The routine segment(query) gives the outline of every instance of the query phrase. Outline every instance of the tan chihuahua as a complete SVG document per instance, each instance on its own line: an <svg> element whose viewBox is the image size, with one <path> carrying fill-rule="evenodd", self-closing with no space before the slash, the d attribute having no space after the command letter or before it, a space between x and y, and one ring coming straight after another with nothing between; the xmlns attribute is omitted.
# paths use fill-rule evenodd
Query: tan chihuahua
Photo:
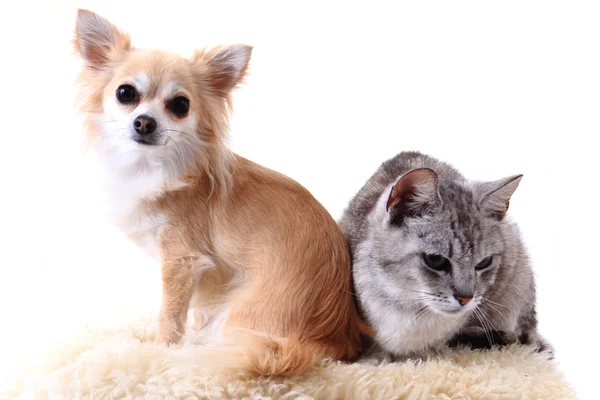
<svg viewBox="0 0 600 400"><path fill-rule="evenodd" d="M158 340L165 344L177 342L185 330L187 314L191 304L196 307L196 325L210 335L218 350L213 356L231 360L232 367L256 374L292 374L301 372L313 362L326 356L341 361L355 358L361 352L361 336L369 331L359 318L351 292L351 268L348 248L341 231L329 214L307 190L293 180L232 153L225 144L232 90L244 79L252 49L245 45L234 45L196 51L189 59L165 51L136 49L130 45L130 38L108 21L89 11L78 10L74 43L83 65L79 78L81 110L85 117L88 140L104 165L114 221L132 240L161 262L163 287Z"/></svg>

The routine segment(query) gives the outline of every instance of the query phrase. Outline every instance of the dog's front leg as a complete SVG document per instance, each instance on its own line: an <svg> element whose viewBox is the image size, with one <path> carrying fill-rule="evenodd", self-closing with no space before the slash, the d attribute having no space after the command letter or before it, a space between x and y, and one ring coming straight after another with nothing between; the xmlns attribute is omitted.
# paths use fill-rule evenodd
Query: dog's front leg
<svg viewBox="0 0 600 400"><path fill-rule="evenodd" d="M182 259L172 260L164 260L162 264L162 284L163 290L161 307L159 319L159 332L157 341L162 344L176 343L184 333L188 310L191 297L196 284L199 278L199 272L197 266L197 259L187 257Z"/></svg>

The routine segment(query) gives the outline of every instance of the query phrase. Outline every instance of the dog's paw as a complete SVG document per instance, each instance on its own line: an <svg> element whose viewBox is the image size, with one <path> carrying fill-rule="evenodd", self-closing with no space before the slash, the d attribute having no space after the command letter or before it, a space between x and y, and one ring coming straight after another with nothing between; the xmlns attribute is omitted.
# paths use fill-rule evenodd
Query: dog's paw
<svg viewBox="0 0 600 400"><path fill-rule="evenodd" d="M157 336L155 340L155 344L162 345L170 345L178 343L182 335L175 329L170 329L163 327L159 327L159 331Z"/></svg>
<svg viewBox="0 0 600 400"><path fill-rule="evenodd" d="M203 329L207 325L209 321L209 317L206 312L200 311L202 310L194 310L193 315L193 322L191 326L191 330L199 331Z"/></svg>

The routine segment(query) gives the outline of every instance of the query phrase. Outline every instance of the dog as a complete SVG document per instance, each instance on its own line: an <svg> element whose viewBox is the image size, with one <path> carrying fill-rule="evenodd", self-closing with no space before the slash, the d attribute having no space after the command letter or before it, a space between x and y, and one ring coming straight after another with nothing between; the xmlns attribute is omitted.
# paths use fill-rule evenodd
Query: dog
<svg viewBox="0 0 600 400"><path fill-rule="evenodd" d="M288 375L302 372L315 361L327 357L337 360L352 360L360 354L364 337L370 329L360 320L351 291L351 265L348 247L340 228L320 203L303 187L292 179L233 153L225 144L233 91L244 81L252 51L248 45L232 45L198 50L189 58L160 50L133 48L128 35L105 19L88 10L77 10L74 47L83 64L78 79L80 109L85 121L86 140L99 158L106 177L106 191L110 199L111 219L130 239L161 263L162 295L157 341L161 344L177 343L185 332L188 309L196 308L196 328L208 333L216 345L212 359L228 359L234 367L253 374L266 375Z"/></svg>

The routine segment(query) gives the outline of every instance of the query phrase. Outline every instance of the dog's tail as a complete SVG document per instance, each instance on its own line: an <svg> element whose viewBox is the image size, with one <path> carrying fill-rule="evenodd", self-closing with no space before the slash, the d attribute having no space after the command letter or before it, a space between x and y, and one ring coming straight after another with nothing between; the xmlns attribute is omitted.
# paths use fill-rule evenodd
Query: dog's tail
<svg viewBox="0 0 600 400"><path fill-rule="evenodd" d="M292 375L304 372L308 368L315 362L324 357L324 354L315 346L302 341L296 338L288 338L280 339L258 334L249 334L236 340L240 347L241 361L239 365L243 365L245 371L254 375Z"/></svg>
<svg viewBox="0 0 600 400"><path fill-rule="evenodd" d="M191 346L170 349L167 363L168 368L185 368L188 372L207 373L213 372L234 374L241 373L256 376L270 375L285 376L302 373L315 363L327 356L326 352L317 345L293 337L279 338L255 331L242 329L231 330L217 341Z"/></svg>

